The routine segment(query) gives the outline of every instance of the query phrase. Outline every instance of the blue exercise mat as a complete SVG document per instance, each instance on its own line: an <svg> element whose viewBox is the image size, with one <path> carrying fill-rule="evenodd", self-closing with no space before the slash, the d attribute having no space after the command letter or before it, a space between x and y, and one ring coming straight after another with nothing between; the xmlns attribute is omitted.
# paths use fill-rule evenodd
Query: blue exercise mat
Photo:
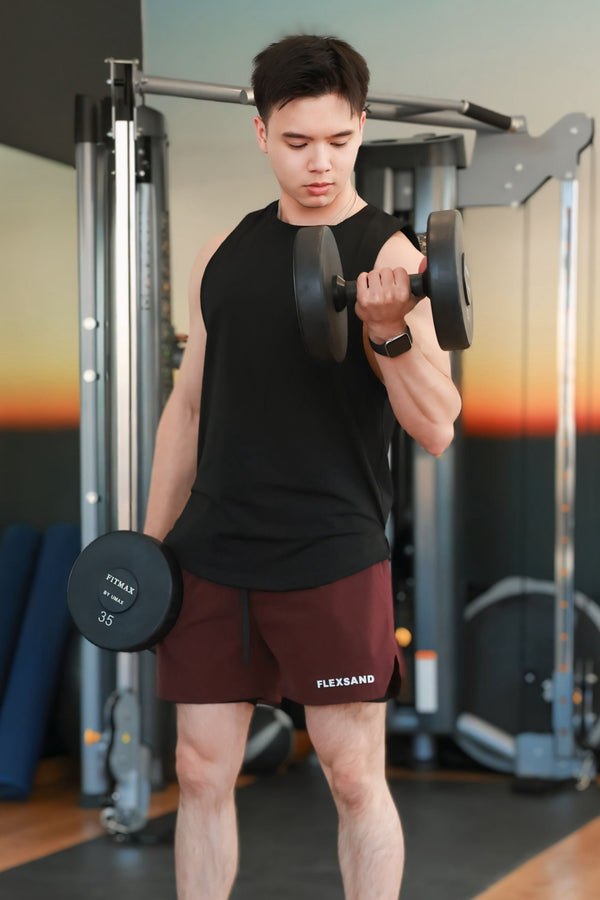
<svg viewBox="0 0 600 900"><path fill-rule="evenodd" d="M80 550L79 528L69 525L56 525L47 530L43 538L13 661L0 712L0 798L10 800L24 800L30 795L37 764L42 751L60 663L72 625L66 602L66 594L69 572Z"/></svg>
<svg viewBox="0 0 600 900"><path fill-rule="evenodd" d="M15 649L37 558L41 537L39 530L27 524L17 524L6 527L0 541L0 706L9 675L11 663Z"/></svg>

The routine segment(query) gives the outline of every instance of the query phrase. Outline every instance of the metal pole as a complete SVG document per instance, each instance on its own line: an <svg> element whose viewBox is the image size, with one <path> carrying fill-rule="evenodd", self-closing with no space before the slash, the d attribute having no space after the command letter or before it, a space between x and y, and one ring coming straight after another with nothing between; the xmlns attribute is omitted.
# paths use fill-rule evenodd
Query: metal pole
<svg viewBox="0 0 600 900"><path fill-rule="evenodd" d="M440 459L433 457L415 443L413 451L413 488L415 608L415 708L419 717L420 729L414 737L413 753L416 759L431 760L435 754L433 734L452 733L457 711L457 653L455 627L457 605L456 554L456 444L452 443ZM452 208L456 205L457 179L457 166L446 165L415 168L415 231L425 231L429 212L435 209Z"/></svg>
<svg viewBox="0 0 600 900"><path fill-rule="evenodd" d="M138 450L137 381L138 359L137 254L136 219L136 137L134 111L125 103L121 106L116 102L114 109L113 132L114 136L115 189L113 246L114 278L111 317L111 405L113 412L113 482L116 504L113 514L117 530L138 530L138 487L137 470ZM120 653L117 657L117 683L119 688L138 691L139 673L137 655Z"/></svg>
<svg viewBox="0 0 600 900"><path fill-rule="evenodd" d="M392 105L397 107L402 106L410 110L415 114L421 111L427 111L432 112L444 110L462 113L464 110L464 101L458 101L447 99L424 98L410 95L397 96L390 94L374 94L370 93L368 96L368 103L375 103L379 104Z"/></svg>
<svg viewBox="0 0 600 900"><path fill-rule="evenodd" d="M100 461L98 424L100 402L99 393L103 390L104 362L101 304L97 289L97 273L96 232L98 216L97 190L98 144L96 106L92 99L79 95L76 102L76 151L78 238L80 397L80 477L81 543L84 548L102 531L106 511L105 500L105 474ZM103 655L100 649L81 637L80 646L80 720L81 794L83 803L97 805L98 798L106 796L108 788L104 760L105 746L99 741L103 726Z"/></svg>
<svg viewBox="0 0 600 900"><path fill-rule="evenodd" d="M448 112L426 112L421 114L391 104L369 103L367 114L367 119L424 125L430 125L436 128L443 128L470 129L482 134L499 134L498 129L487 124L467 119L458 113ZM512 131L523 131L524 120L519 120L520 124L509 130Z"/></svg>
<svg viewBox="0 0 600 900"><path fill-rule="evenodd" d="M143 94L150 94L176 96L185 98L252 105L254 101L253 93L250 88L230 86L159 77L149 76L139 73L135 86L137 90Z"/></svg>
<svg viewBox="0 0 600 900"><path fill-rule="evenodd" d="M367 116L377 119L396 121L408 121L472 129L479 131L517 131L525 129L524 118L504 115L464 100L424 98L405 95L370 94L367 98ZM254 105L254 94L250 87L215 84L152 76L137 71L135 78L135 88L138 93L164 95L246 105Z"/></svg>
<svg viewBox="0 0 600 900"><path fill-rule="evenodd" d="M137 527L137 483L131 472L137 461L137 348L136 295L135 167L135 130L133 121L116 121L115 126L115 202L114 247L115 275L113 305L113 407L115 411L116 451L116 491L117 497L116 524L118 529L130 530Z"/></svg>
<svg viewBox="0 0 600 900"><path fill-rule="evenodd" d="M76 144L79 270L79 305L80 387L80 426L82 449L80 462L81 484L81 526L83 547L99 534L99 504L102 500L99 488L99 469L98 448L95 435L98 412L98 382L101 376L102 365L98 358L97 338L99 325L96 307L96 210L95 182L97 153L94 143L88 142Z"/></svg>
<svg viewBox="0 0 600 900"><path fill-rule="evenodd" d="M555 583L556 588L553 723L556 757L569 759L573 756L574 748L573 722L574 608L574 525L576 432L575 409L575 366L576 332L578 210L578 182L573 179L563 181L561 187L561 253L557 326L558 386L558 414L556 440Z"/></svg>
<svg viewBox="0 0 600 900"><path fill-rule="evenodd" d="M172 344L169 262L169 232L167 166L167 142L163 116L156 111L143 106L137 108L137 168L136 181L138 248L137 252L139 329L137 385L138 389L138 527L143 530L151 473L156 432L161 412L173 384L170 348ZM141 741L152 753L150 776L152 787L164 787L163 764L169 743L169 736L174 731L173 708L156 699L156 656L150 653L139 655L139 690L141 714Z"/></svg>

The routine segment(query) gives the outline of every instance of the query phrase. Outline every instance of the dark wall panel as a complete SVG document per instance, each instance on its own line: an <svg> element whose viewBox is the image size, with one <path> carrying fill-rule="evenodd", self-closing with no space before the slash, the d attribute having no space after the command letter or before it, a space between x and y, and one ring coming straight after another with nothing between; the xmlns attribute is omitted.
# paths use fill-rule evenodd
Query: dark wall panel
<svg viewBox="0 0 600 900"><path fill-rule="evenodd" d="M42 531L59 521L78 525L80 519L79 462L79 431L74 429L51 431L0 431L0 535L6 526L18 523L28 523Z"/></svg>
<svg viewBox="0 0 600 900"><path fill-rule="evenodd" d="M516 575L550 581L554 580L555 510L555 438L484 438L470 436L465 442L465 531L465 576L468 586L468 600L472 599L505 577ZM598 564L598 536L600 532L600 466L600 434L580 434L577 441L576 465L575 536L575 588L593 598L600 598L600 568Z"/></svg>
<svg viewBox="0 0 600 900"><path fill-rule="evenodd" d="M141 0L20 0L13 2L2 0L0 38L0 143L68 164L74 164L73 127L74 94L83 93L99 98L107 94L108 67L103 61L108 57L142 59Z"/></svg>

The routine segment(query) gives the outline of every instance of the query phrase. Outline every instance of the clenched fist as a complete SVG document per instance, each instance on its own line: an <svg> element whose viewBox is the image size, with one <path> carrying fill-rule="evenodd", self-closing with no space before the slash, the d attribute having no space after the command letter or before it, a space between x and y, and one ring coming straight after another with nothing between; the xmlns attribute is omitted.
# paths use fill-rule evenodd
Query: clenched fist
<svg viewBox="0 0 600 900"><path fill-rule="evenodd" d="M418 301L411 293L408 272L403 268L383 268L360 274L357 280L357 299L355 309L357 315L365 323L370 339L377 343L387 341L406 330L405 316L413 309ZM424 258L419 267L419 273L425 270L427 264Z"/></svg>

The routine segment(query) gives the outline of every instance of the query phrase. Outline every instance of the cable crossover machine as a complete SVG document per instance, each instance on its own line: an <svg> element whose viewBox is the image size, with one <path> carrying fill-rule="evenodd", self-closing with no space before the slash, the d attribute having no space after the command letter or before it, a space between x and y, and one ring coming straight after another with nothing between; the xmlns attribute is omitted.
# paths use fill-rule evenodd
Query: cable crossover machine
<svg viewBox="0 0 600 900"><path fill-rule="evenodd" d="M594 755L577 744L574 725L574 517L575 449L574 384L579 156L592 141L593 121L584 114L568 114L540 137L529 136L525 117L502 115L466 101L372 94L366 112L371 119L455 129L456 133L375 142L361 146L355 171L357 190L366 200L410 222L417 233L425 233L428 214L439 209L522 205L551 178L561 184L560 272L557 309L559 355L555 509L554 654L551 731L508 736L473 714L461 714L458 653L460 621L465 603L458 570L457 535L460 523L456 492L460 439L438 460L413 445L391 448L392 470L409 465L411 484L414 591L413 603L414 699L410 706L389 702L388 731L412 736L414 756L423 761L433 758L436 736L451 735L476 759L498 761L516 776L587 784L595 774ZM252 106L251 89L149 76L140 71L137 61L110 59L110 96L99 102L81 94L76 100L81 416L81 518L83 547L110 530L139 531L143 526L156 428L182 349L171 322L166 132L164 116L144 103L150 94ZM163 785L173 710L155 699L155 656L151 653L111 653L81 639L81 801L86 806L103 806L102 819L109 834L126 837L142 830L147 821L150 791ZM476 132L471 162L467 165L463 130ZM455 373L460 378L460 354L453 354ZM393 548L394 515L388 527Z"/></svg>

